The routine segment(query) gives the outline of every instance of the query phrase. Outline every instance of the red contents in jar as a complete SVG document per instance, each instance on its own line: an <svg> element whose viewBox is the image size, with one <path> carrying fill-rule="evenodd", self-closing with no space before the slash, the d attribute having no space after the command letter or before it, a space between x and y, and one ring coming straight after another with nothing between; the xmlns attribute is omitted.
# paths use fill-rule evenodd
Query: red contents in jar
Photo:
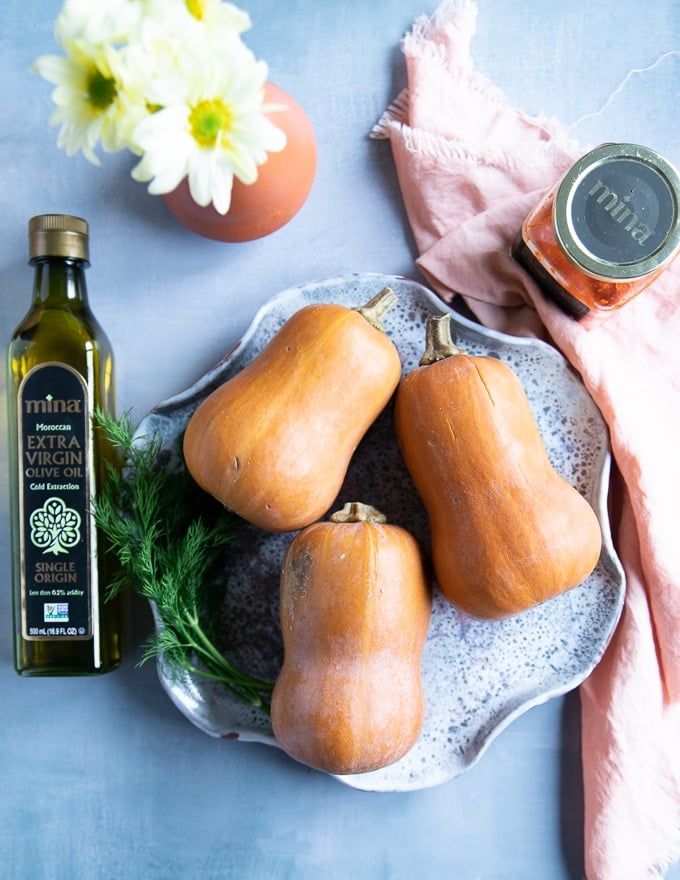
<svg viewBox="0 0 680 880"><path fill-rule="evenodd" d="M664 267L660 266L655 270L644 276L630 281L614 282L601 280L585 274L570 262L557 242L553 228L552 213L554 198L554 191L548 195L526 219L522 227L522 237L535 258L565 291L589 308L600 310L613 310L618 309L644 289L660 274Z"/></svg>

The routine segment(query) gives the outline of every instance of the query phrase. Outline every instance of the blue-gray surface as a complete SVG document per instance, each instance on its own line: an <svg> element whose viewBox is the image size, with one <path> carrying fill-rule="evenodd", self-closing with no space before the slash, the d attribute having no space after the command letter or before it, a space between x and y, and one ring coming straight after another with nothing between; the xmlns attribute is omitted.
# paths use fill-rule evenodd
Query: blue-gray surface
<svg viewBox="0 0 680 880"><path fill-rule="evenodd" d="M168 701L150 664L138 670L139 646L151 624L147 608L137 603L133 647L122 669L102 679L22 680L12 670L8 565L6 445L3 439L1 468L0 719L0 874L12 880L94 878L236 880L454 878L465 880L570 880L583 876L582 801L577 694L557 699L529 711L500 735L475 767L446 785L410 794L364 794L296 764L271 747L212 739L195 729ZM416 17L435 8L419 0L342 0L335 2L243 0L254 22L246 41L270 66L270 77L296 97L313 121L319 142L319 169L312 195L298 218L270 238L240 246L221 245L188 233L128 175L134 161L126 154L105 157L100 169L56 150L54 129L48 128L51 87L27 70L37 55L56 51L51 32L59 0L6 0L0 12L0 79L3 89L0 334L6 339L27 306L31 280L26 261L26 221L32 214L61 210L88 217L93 227L90 297L118 352L119 402L140 418L152 405L189 385L233 345L262 301L291 284L338 273L369 271L416 276L413 244L405 221L388 145L367 140L369 128L406 81L398 40ZM675 49L680 46L680 20L674 0L556 3L479 0L478 32L473 48L479 66L525 111L561 117L584 144L613 139L641 141L680 163L673 113L680 75Z"/></svg>

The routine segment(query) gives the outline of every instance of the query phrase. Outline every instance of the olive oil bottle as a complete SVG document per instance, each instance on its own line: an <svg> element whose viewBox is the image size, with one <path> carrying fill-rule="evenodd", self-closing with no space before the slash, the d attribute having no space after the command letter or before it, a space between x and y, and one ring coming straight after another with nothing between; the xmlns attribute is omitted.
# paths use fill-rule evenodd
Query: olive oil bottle
<svg viewBox="0 0 680 880"><path fill-rule="evenodd" d="M106 672L120 665L123 633L123 599L106 599L113 563L105 554L93 521L91 500L114 454L91 418L96 407L114 412L114 368L110 343L89 308L84 269L89 266L89 233L87 221L69 215L53 214L36 216L29 221L29 263L35 268L32 305L12 336L8 348L8 389L15 667L21 675L86 675Z"/></svg>

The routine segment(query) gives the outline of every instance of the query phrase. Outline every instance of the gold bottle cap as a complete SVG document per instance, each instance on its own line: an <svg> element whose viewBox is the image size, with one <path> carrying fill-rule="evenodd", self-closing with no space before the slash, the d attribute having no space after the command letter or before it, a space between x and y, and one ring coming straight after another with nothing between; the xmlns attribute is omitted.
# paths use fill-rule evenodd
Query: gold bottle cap
<svg viewBox="0 0 680 880"><path fill-rule="evenodd" d="M29 260L44 257L61 257L82 260L89 263L89 246L88 225L86 221L78 217L61 214L46 214L35 216L29 220Z"/></svg>

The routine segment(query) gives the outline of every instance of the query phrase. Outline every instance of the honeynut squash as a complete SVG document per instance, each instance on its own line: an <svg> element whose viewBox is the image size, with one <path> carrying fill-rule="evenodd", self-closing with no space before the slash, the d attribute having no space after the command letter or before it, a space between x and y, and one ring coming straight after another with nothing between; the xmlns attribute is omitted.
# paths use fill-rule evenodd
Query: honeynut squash
<svg viewBox="0 0 680 880"><path fill-rule="evenodd" d="M312 523L327 512L337 496L358 443L391 398L401 376L401 363L396 347L382 327L381 318L397 300L391 288L385 288L361 309L335 304L315 304L304 307L291 316L260 353L245 368L209 395L190 418L184 438L184 454L187 468L197 483L239 516L262 529L279 532L294 531Z"/></svg>
<svg viewBox="0 0 680 880"><path fill-rule="evenodd" d="M413 747L423 727L425 701L421 676L421 659L431 615L431 590L418 541L402 527L386 524L384 515L364 504L348 504L326 522L315 523L300 532L289 546L281 570L280 617L285 659L272 694L271 711L272 728L280 745L292 757L316 769L339 775L368 772L394 763Z"/></svg>
<svg viewBox="0 0 680 880"><path fill-rule="evenodd" d="M426 349L419 366L404 377L396 393L394 415L395 429L403 458L426 508L430 524L432 557L436 580L444 596L461 611L480 619L499 619L517 614L581 584L595 568L600 554L602 537L598 520L587 500L552 468L522 384L513 370L498 358L468 355L452 344L449 315L428 319Z"/></svg>

